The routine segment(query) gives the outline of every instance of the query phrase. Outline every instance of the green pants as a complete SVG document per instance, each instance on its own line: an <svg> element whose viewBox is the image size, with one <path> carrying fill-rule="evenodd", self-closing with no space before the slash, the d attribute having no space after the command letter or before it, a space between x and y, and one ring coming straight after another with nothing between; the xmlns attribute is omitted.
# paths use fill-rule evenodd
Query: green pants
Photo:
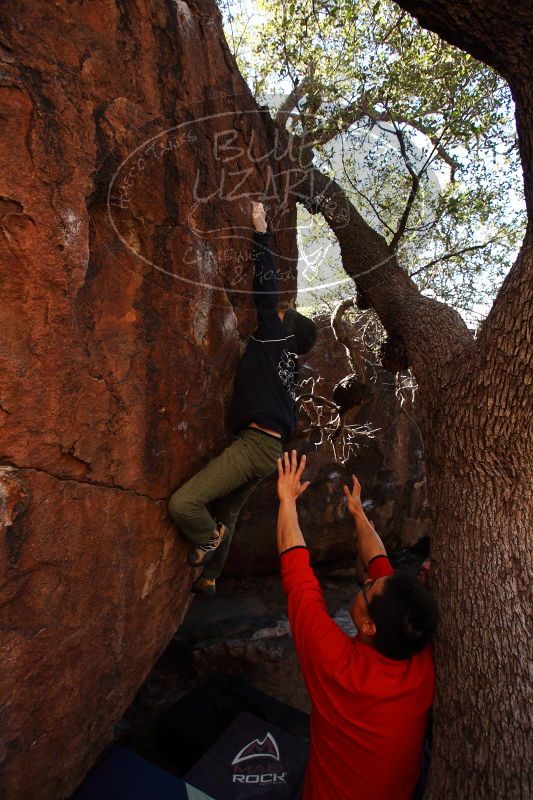
<svg viewBox="0 0 533 800"><path fill-rule="evenodd" d="M168 506L172 518L186 536L196 544L205 544L210 537L218 522L223 523L226 529L224 540L202 574L213 579L220 575L228 554L238 514L250 496L265 477L276 471L278 458L283 452L281 440L248 428L239 433L236 441L171 495Z"/></svg>

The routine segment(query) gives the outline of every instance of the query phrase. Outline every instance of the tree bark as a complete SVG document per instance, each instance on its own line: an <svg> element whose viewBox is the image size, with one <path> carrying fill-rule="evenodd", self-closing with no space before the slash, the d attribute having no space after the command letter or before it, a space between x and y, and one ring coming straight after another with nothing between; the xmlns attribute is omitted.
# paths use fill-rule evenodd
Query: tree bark
<svg viewBox="0 0 533 800"><path fill-rule="evenodd" d="M476 340L454 310L421 295L383 238L369 227L345 197L341 187L310 165L300 176L295 192L307 207L322 214L338 238L345 270L353 276L359 291L378 314L392 343L412 367L419 386L419 415L425 450L429 500L434 516L432 551L433 583L443 619L435 647L437 674L434 754L426 800L506 800L532 797L530 702L530 619L531 615L533 500L531 481L533 461L533 284L533 134L529 4L478 0L396 0L400 6L415 14L423 25L497 69L509 81L514 97L530 224L520 251Z"/></svg>
<svg viewBox="0 0 533 800"><path fill-rule="evenodd" d="M413 0L397 0L400 6L414 13L422 24L498 70L509 82L514 99L529 221L521 252L503 284L469 357L451 373L432 416L425 403L424 435L430 502L436 513L432 552L442 624L436 647L438 673L435 752L427 798L524 798L533 796L531 761L531 615L533 500L531 478L533 459L533 345L531 304L533 297L533 141L531 51L533 14L530 2L497 2L445 0L430 3Z"/></svg>
<svg viewBox="0 0 533 800"><path fill-rule="evenodd" d="M345 347L347 358L352 372L356 374L360 384L366 383L366 376L363 352L363 342L353 338L353 332L350 331L343 317L344 313L355 306L355 298L347 298L339 302L331 316L331 327L338 342Z"/></svg>

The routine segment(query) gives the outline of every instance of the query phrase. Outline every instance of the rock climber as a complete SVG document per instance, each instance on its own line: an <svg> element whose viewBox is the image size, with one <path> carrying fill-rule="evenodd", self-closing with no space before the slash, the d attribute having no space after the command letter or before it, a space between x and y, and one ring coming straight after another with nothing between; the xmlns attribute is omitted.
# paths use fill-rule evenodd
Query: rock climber
<svg viewBox="0 0 533 800"><path fill-rule="evenodd" d="M210 594L216 593L216 581L226 560L238 514L261 480L276 471L277 460L294 428L296 420L296 387L298 379L298 356L308 352L317 338L314 322L292 308L280 309L277 272L270 246L271 234L267 229L266 213L262 203L252 202L252 220L254 228L252 257L254 268L252 291L257 313L257 328L250 337L236 375L233 394L229 410L229 425L236 438L222 453L171 495L168 505L171 516L182 531L194 544L188 556L189 565L205 568L193 583L192 591Z"/></svg>
<svg viewBox="0 0 533 800"><path fill-rule="evenodd" d="M348 509L354 518L357 546L368 577L351 605L350 614L358 632L355 639L344 633L328 615L321 589L309 562L309 552L299 525L296 501L310 483L300 481L305 465L305 455L299 462L295 451L278 459L278 550L280 554L282 583L288 600L288 614L296 651L312 704L310 753L307 766L302 800L354 800L411 800L422 765L423 740L434 691L434 671L430 641L438 624L438 611L433 594L413 575L393 571L381 539L365 515L361 502L361 487L354 475L352 488L344 487Z"/></svg>

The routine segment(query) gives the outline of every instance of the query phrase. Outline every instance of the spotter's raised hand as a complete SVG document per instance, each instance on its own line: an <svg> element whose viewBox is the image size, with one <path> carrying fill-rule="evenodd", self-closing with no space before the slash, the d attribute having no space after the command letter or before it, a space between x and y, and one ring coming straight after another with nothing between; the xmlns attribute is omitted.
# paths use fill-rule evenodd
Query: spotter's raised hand
<svg viewBox="0 0 533 800"><path fill-rule="evenodd" d="M310 481L301 482L301 477L306 465L306 455L302 456L299 463L296 450L292 450L290 458L288 452L284 452L283 457L277 459L278 469L278 482L277 489L280 502L296 500L310 485Z"/></svg>

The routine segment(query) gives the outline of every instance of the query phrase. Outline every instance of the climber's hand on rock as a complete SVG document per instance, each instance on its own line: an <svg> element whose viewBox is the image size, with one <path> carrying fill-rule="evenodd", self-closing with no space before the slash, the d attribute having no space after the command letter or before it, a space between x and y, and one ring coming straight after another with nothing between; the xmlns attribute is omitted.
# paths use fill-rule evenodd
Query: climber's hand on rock
<svg viewBox="0 0 533 800"><path fill-rule="evenodd" d="M255 230L259 232L267 232L266 212L262 202L256 202L252 201L252 220Z"/></svg>
<svg viewBox="0 0 533 800"><path fill-rule="evenodd" d="M348 486L344 484L344 493L347 499L347 508L350 514L355 515L362 512L361 493L361 485L355 475L352 475L352 489L350 490Z"/></svg>
<svg viewBox="0 0 533 800"><path fill-rule="evenodd" d="M297 454L296 450L293 450L289 459L289 452L284 452L283 457L277 459L278 471L278 497L280 502L286 502L295 501L307 488L310 484L309 480L302 483L300 479L305 468L306 460L306 456L303 455L298 464Z"/></svg>

